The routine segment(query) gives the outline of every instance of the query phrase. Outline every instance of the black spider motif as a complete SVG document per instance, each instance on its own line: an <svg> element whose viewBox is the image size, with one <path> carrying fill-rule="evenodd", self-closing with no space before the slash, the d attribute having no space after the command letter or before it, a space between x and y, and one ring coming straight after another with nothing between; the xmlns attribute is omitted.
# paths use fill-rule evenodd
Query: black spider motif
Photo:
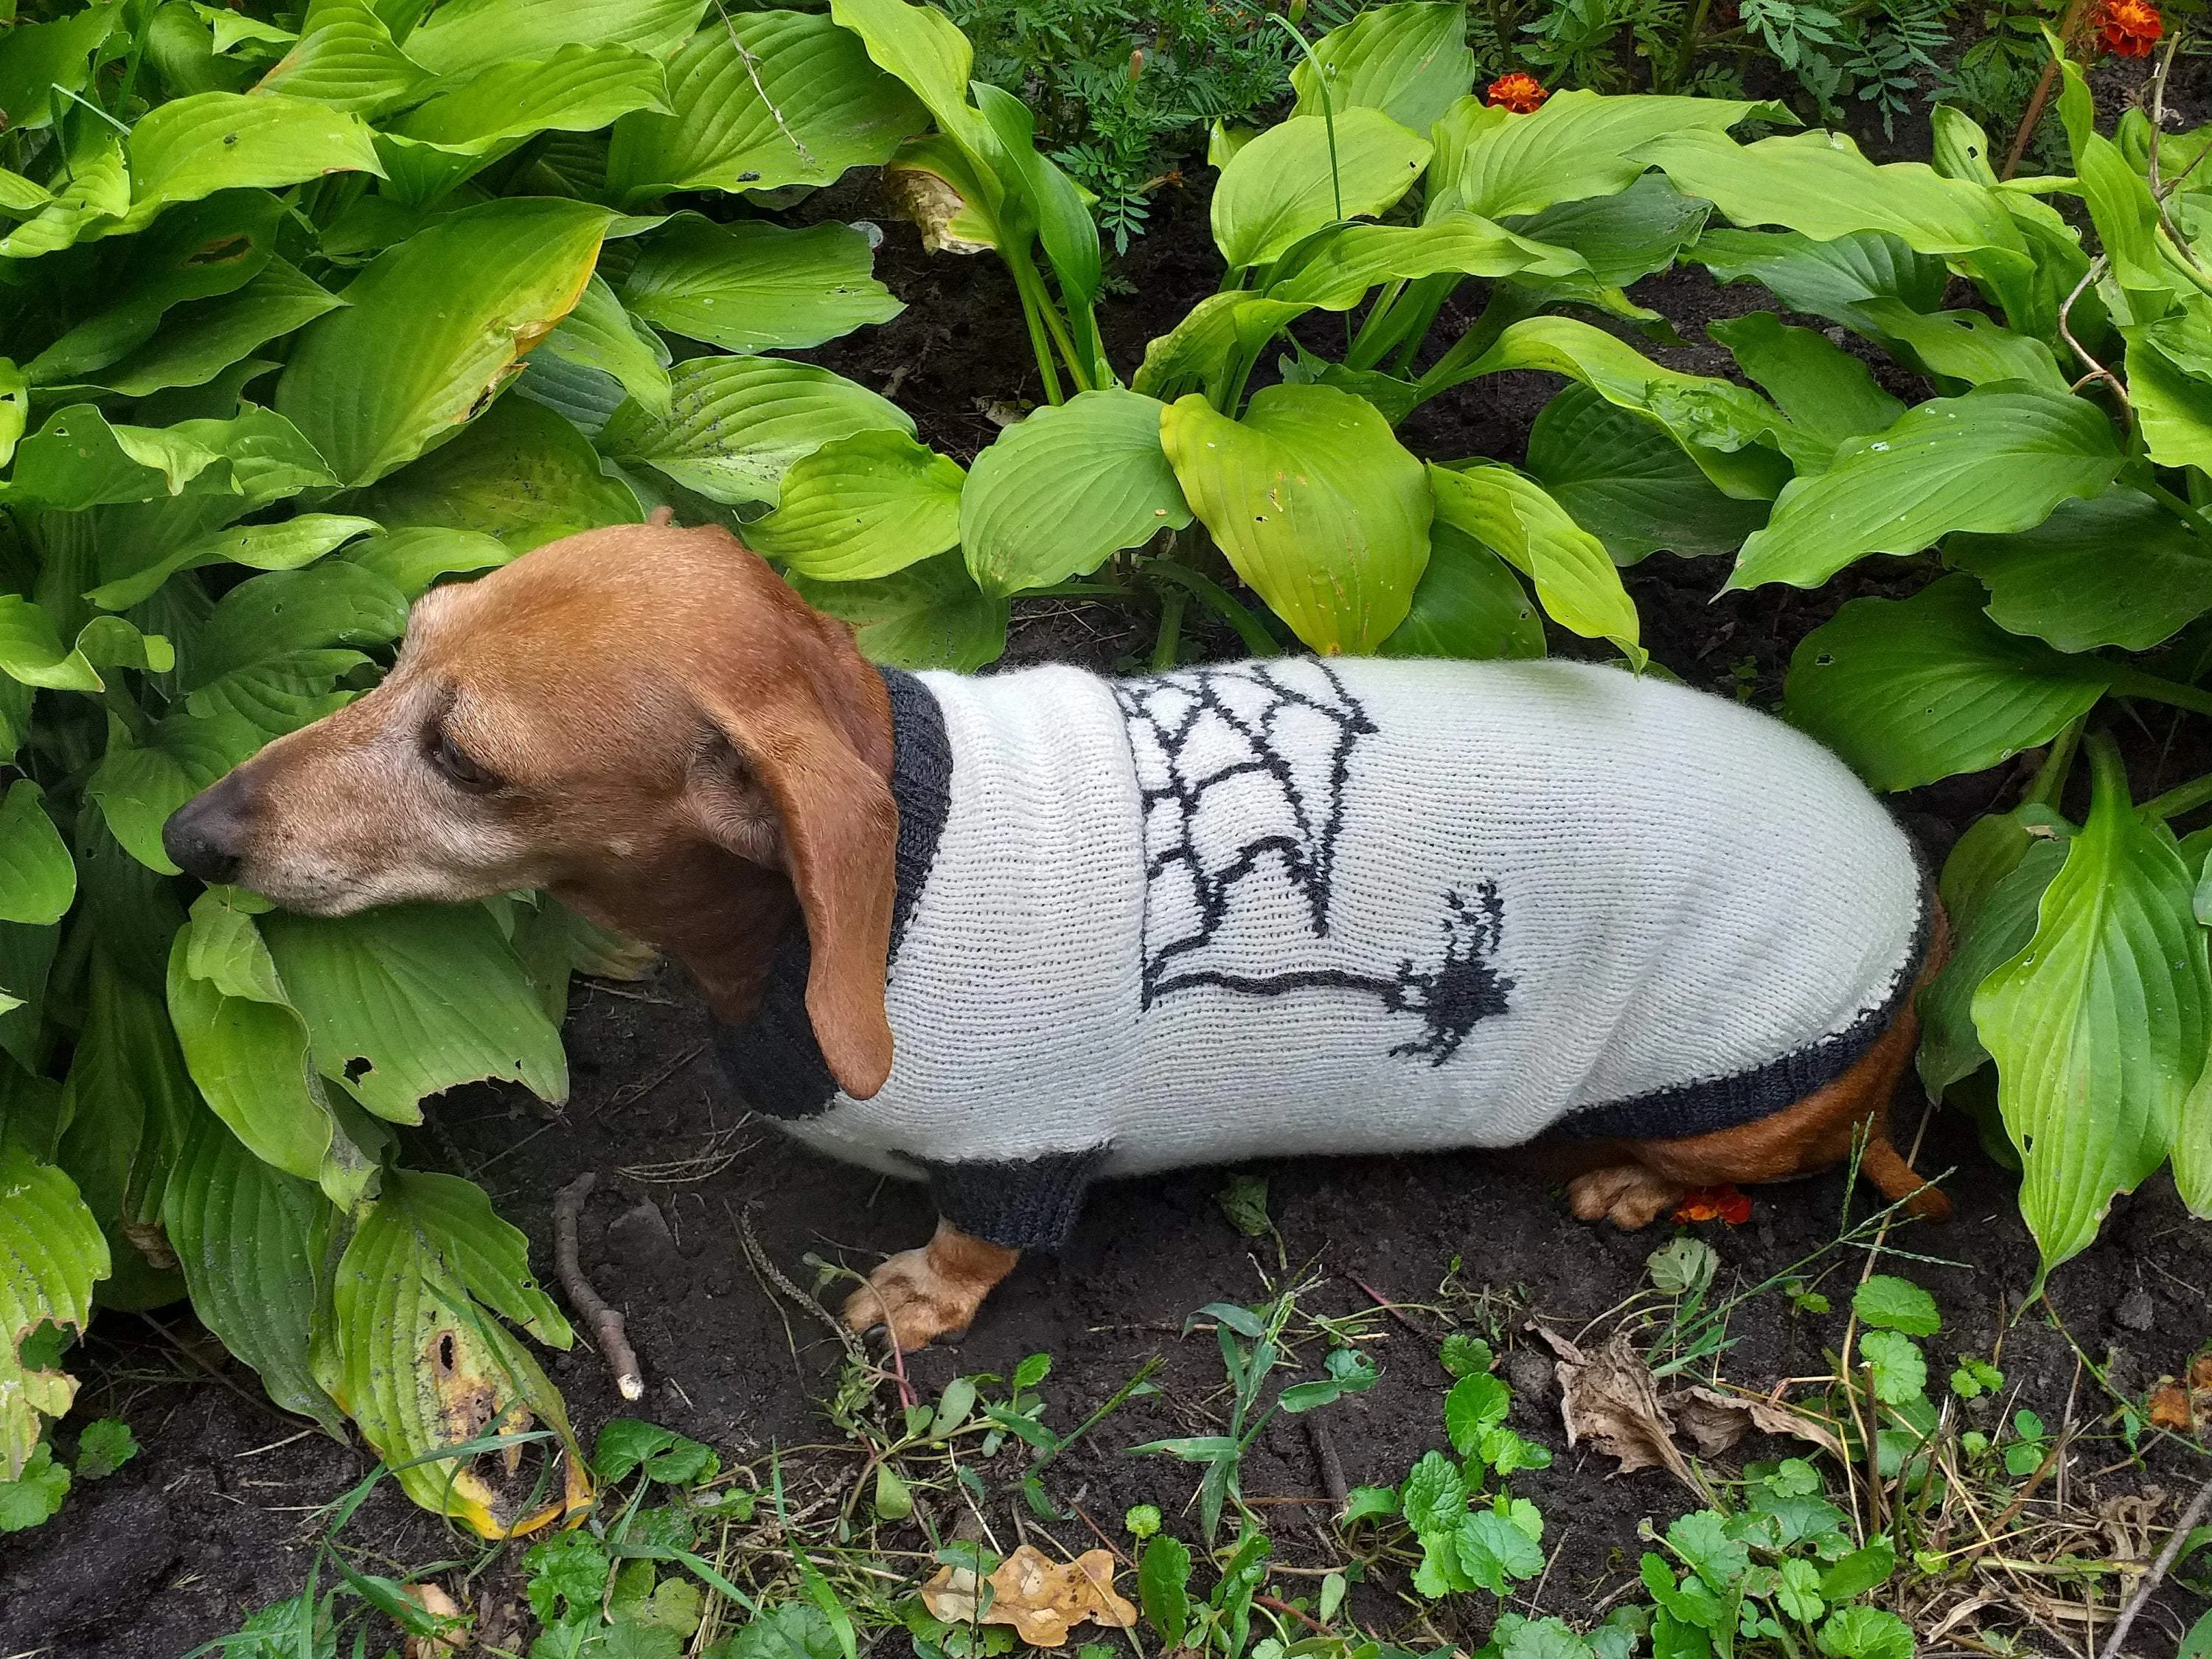
<svg viewBox="0 0 2212 1659"><path fill-rule="evenodd" d="M1401 962L1395 979L1382 983L1381 993L1386 1010L1417 1012L1425 1024L1422 1035L1391 1048L1393 1055L1427 1055L1437 1067L1451 1059L1480 1019L1508 1012L1508 995L1516 981L1498 971L1494 963L1502 938L1503 906L1494 881L1479 883L1472 905L1458 891L1447 892L1442 925L1445 951L1440 964L1419 970L1410 958Z"/></svg>
<svg viewBox="0 0 2212 1659"><path fill-rule="evenodd" d="M1314 936L1327 936L1331 878L1352 752L1358 739L1377 729L1328 665L1309 659L1294 665L1254 663L1115 685L1137 757L1147 846L1147 891L1142 1006L1179 988L1237 978L1184 964L1183 959L1207 946L1227 918L1238 884L1264 868L1279 871L1302 898ZM1257 816L1261 831L1225 848L1200 847L1200 811L1210 792L1243 779L1261 780L1272 795ZM1327 722L1325 765L1318 775L1303 776L1282 743L1286 721ZM1322 686L1298 685L1289 676L1299 669L1319 677ZM1188 899L1185 915L1173 915L1166 892Z"/></svg>

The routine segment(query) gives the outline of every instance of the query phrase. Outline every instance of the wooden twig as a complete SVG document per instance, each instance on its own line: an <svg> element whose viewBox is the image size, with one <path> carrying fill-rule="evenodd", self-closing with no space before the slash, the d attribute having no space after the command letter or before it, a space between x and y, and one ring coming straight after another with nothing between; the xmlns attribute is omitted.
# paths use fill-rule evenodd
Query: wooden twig
<svg viewBox="0 0 2212 1659"><path fill-rule="evenodd" d="M638 1359L626 1337L623 1316L604 1302L584 1272L579 1261L577 1228L583 1204L596 1185L596 1173L586 1170L556 1194L553 1207L556 1273L566 1297L613 1373L618 1392L626 1401L643 1399L646 1389Z"/></svg>
<svg viewBox="0 0 2212 1659"><path fill-rule="evenodd" d="M2191 1534L2212 1507L2212 1480L2206 1480L2182 1514L2168 1540L2146 1577L2119 1615L2104 1650L2107 1659L2124 1659L2124 1643L2136 1620L2157 1589Z"/></svg>
<svg viewBox="0 0 2212 1659"><path fill-rule="evenodd" d="M1304 1418L1306 1434L1320 1469L1329 1500L1336 1515L1340 1517L1348 1503L1348 1489L1340 1459L1326 1427L1310 1413Z"/></svg>

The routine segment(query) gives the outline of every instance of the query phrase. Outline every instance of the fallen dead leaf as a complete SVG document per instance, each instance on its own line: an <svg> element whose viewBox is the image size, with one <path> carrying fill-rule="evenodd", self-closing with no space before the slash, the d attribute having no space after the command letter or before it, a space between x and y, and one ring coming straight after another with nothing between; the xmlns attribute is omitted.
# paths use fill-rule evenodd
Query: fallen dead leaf
<svg viewBox="0 0 2212 1659"><path fill-rule="evenodd" d="M1040 1648L1063 1646L1071 1626L1085 1622L1124 1629L1134 1627L1137 1609L1113 1590L1114 1559L1105 1549L1091 1550L1067 1564L1054 1564L1034 1547L1025 1544L1012 1553L986 1581L994 1591L989 1605L981 1613L981 1624L1011 1626L1023 1640ZM972 1570L947 1565L919 1592L931 1616L947 1623L976 1623L981 1586Z"/></svg>
<svg viewBox="0 0 2212 1659"><path fill-rule="evenodd" d="M1562 1390L1562 1415L1570 1449L1584 1441L1618 1461L1623 1474L1653 1467L1664 1468L1700 1498L1705 1491L1671 1439L1671 1426L1661 1407L1652 1374L1624 1332L1619 1332L1596 1353L1587 1352L1568 1340L1539 1325L1538 1332L1559 1357L1555 1368Z"/></svg>
<svg viewBox="0 0 2212 1659"><path fill-rule="evenodd" d="M2191 1390L2212 1392L2212 1350L2195 1356L2191 1365L2189 1374L2189 1383Z"/></svg>
<svg viewBox="0 0 2212 1659"><path fill-rule="evenodd" d="M1712 1457L1733 1448L1751 1429L1804 1441L1840 1459L1846 1455L1839 1436L1820 1420L1785 1405L1761 1398L1729 1395L1703 1386L1695 1386L1668 1395L1660 1405L1676 1431L1686 1434L1695 1443L1701 1455Z"/></svg>
<svg viewBox="0 0 2212 1659"><path fill-rule="evenodd" d="M465 1627L447 1628L436 1635L406 1637L404 1646L405 1659L450 1659L466 1651L469 1638ZM442 1587L430 1581L403 1586L402 1593L437 1620L459 1621L464 1618L464 1610Z"/></svg>
<svg viewBox="0 0 2212 1659"><path fill-rule="evenodd" d="M2193 1426L2191 1403L2188 1394L2180 1385L2167 1378L2154 1389L2149 1395L2149 1421L2154 1427L2185 1434L2191 1432Z"/></svg>

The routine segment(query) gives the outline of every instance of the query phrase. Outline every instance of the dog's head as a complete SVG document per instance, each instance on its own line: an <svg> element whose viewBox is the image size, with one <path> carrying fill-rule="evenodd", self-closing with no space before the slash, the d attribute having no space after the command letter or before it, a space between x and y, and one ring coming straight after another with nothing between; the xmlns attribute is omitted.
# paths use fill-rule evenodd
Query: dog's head
<svg viewBox="0 0 2212 1659"><path fill-rule="evenodd" d="M896 839L887 696L841 625L811 611L762 562L723 531L651 526L598 530L544 546L477 582L435 587L416 604L398 663L378 689L325 720L278 739L172 815L163 842L178 865L208 881L240 883L302 913L332 916L400 901L462 902L516 888L546 888L599 921L677 949L720 1006L748 996L776 939L714 939L784 918L794 896L812 951L806 1002L825 1060L848 1093L872 1094L889 1071L891 1042L883 1003Z"/></svg>

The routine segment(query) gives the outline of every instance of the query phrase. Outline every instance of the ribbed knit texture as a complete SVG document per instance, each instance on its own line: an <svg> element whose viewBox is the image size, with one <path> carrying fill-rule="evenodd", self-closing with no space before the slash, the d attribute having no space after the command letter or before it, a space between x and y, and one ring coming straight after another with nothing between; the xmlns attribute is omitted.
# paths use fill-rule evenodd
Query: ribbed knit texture
<svg viewBox="0 0 2212 1659"><path fill-rule="evenodd" d="M1551 1132L1670 1136L1729 1127L1787 1105L1844 1070L1899 1006L1925 945L1919 872L1903 833L1840 763L1805 736L1723 699L1596 665L1279 659L1114 684L1064 667L976 679L923 675L941 713L952 780L933 857L901 865L926 870L887 981L896 1060L884 1090L786 1126L834 1154L908 1177L930 1170L953 1224L1014 1246L1056 1243L1085 1178L1263 1156L1511 1145Z"/></svg>

